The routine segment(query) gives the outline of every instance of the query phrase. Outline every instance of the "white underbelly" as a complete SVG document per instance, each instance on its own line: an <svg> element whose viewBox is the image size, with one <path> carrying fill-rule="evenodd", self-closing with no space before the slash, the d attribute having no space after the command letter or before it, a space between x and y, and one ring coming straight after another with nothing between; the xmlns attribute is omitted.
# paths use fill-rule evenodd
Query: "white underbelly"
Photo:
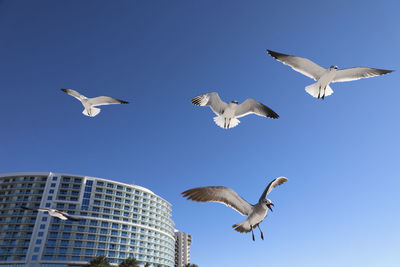
<svg viewBox="0 0 400 267"><path fill-rule="evenodd" d="M333 79L335 75L335 72L333 71L331 71L327 73L320 78L318 82L320 84L324 86L322 87L326 87L326 85L328 85Z"/></svg>
<svg viewBox="0 0 400 267"><path fill-rule="evenodd" d="M263 211L256 212L250 215L248 219L250 225L254 225L253 226L259 223L265 218L267 214L267 210Z"/></svg>

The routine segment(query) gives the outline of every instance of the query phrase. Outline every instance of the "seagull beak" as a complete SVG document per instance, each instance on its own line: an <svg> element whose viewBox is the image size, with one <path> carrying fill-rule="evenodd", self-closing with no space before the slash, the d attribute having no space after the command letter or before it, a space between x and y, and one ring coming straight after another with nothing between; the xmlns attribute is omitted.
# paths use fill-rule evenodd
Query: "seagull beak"
<svg viewBox="0 0 400 267"><path fill-rule="evenodd" d="M271 203L272 204L268 204L267 206L271 211L272 212L273 212L272 208L270 207L275 205Z"/></svg>

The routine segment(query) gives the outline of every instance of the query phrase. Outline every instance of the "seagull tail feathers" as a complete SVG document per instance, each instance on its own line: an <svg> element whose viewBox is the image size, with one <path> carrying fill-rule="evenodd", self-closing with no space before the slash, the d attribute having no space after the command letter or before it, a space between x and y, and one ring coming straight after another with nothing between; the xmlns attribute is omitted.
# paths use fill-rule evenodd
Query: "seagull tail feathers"
<svg viewBox="0 0 400 267"><path fill-rule="evenodd" d="M238 125L241 122L238 119L234 118L230 119L226 119L221 116L217 116L213 118L215 123L222 128L227 129L232 128Z"/></svg>
<svg viewBox="0 0 400 267"><path fill-rule="evenodd" d="M322 98L330 95L333 94L333 91L329 85L329 83L325 88L325 89L321 87L321 84L317 82L306 87L305 90L308 93L312 96L316 98Z"/></svg>
<svg viewBox="0 0 400 267"><path fill-rule="evenodd" d="M242 222L234 225L232 227L236 229L233 229L241 233L246 233L251 231L251 227L248 221L249 220L246 220Z"/></svg>
<svg viewBox="0 0 400 267"><path fill-rule="evenodd" d="M84 109L82 113L87 116L92 117L93 117L99 114L101 110L101 109L93 107L92 107L88 110L89 109Z"/></svg>

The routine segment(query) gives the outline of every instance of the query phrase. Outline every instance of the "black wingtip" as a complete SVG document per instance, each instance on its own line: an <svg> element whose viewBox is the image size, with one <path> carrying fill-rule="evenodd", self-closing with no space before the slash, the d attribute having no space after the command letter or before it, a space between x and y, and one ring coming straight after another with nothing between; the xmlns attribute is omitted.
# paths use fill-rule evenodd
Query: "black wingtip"
<svg viewBox="0 0 400 267"><path fill-rule="evenodd" d="M382 70L382 74L388 74L393 72L396 70Z"/></svg>
<svg viewBox="0 0 400 267"><path fill-rule="evenodd" d="M267 49L268 50L266 50L269 55L276 59L278 59L280 57L288 56L288 55L280 53Z"/></svg>
<svg viewBox="0 0 400 267"><path fill-rule="evenodd" d="M67 89L63 88L60 90L67 93Z"/></svg>
<svg viewBox="0 0 400 267"><path fill-rule="evenodd" d="M278 119L280 116L276 113L274 112L271 116L271 118L276 119Z"/></svg>
<svg viewBox="0 0 400 267"><path fill-rule="evenodd" d="M199 96L197 96L191 99L191 103L195 105L200 106L201 101L201 97Z"/></svg>
<svg viewBox="0 0 400 267"><path fill-rule="evenodd" d="M127 101L122 100L118 99L118 101L122 104L129 104L129 102Z"/></svg>

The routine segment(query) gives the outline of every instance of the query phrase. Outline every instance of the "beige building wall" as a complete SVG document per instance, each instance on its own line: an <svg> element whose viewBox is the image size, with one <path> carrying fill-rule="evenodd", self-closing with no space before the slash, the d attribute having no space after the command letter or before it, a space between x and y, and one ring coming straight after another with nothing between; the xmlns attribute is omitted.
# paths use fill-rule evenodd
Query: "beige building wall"
<svg viewBox="0 0 400 267"><path fill-rule="evenodd" d="M180 230L175 230L175 267L184 267L188 264L190 264L190 246L192 243L192 236L186 233L178 231Z"/></svg>

